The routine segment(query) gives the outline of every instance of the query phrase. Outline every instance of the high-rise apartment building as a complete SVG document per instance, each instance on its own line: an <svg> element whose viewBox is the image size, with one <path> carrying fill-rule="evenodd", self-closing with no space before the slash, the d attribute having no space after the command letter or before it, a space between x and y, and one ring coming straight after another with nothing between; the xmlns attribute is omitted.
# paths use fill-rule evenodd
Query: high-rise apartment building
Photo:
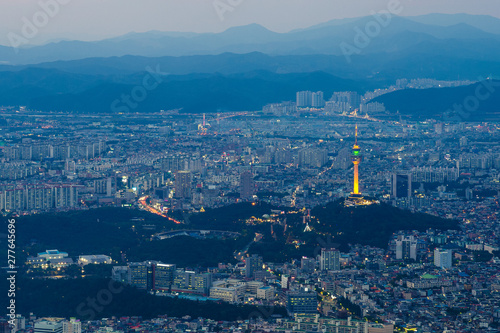
<svg viewBox="0 0 500 333"><path fill-rule="evenodd" d="M312 92L310 91L298 91L296 95L296 103L297 107L307 107L312 105Z"/></svg>
<svg viewBox="0 0 500 333"><path fill-rule="evenodd" d="M191 198L191 182L192 180L190 171L177 171L175 177L175 197L178 198L183 198L187 199Z"/></svg>
<svg viewBox="0 0 500 333"><path fill-rule="evenodd" d="M399 235L396 241L396 259L401 260L407 260L411 259L416 260L417 258L417 239L413 236L407 236Z"/></svg>
<svg viewBox="0 0 500 333"><path fill-rule="evenodd" d="M359 108L361 103L361 96L356 92L349 91L345 92L334 92L330 100L331 102L335 102L338 105L343 105L346 109L342 111L348 111Z"/></svg>
<svg viewBox="0 0 500 333"><path fill-rule="evenodd" d="M247 278L253 278L255 272L263 269L263 258L255 254L245 259L245 274Z"/></svg>
<svg viewBox="0 0 500 333"><path fill-rule="evenodd" d="M304 167L321 167L325 165L328 161L328 151L324 149L304 148L299 151L298 156L298 162L299 166Z"/></svg>
<svg viewBox="0 0 500 333"><path fill-rule="evenodd" d="M441 268L445 269L453 267L452 266L452 250L448 249L435 248L434 253L434 265Z"/></svg>
<svg viewBox="0 0 500 333"><path fill-rule="evenodd" d="M316 92L306 91L299 91L296 95L296 106L299 107L312 107L321 108L325 106L324 93L321 91Z"/></svg>
<svg viewBox="0 0 500 333"><path fill-rule="evenodd" d="M336 271L340 270L340 253L338 250L334 249L327 249L323 248L321 251L320 262L320 269L323 271Z"/></svg>
<svg viewBox="0 0 500 333"><path fill-rule="evenodd" d="M317 91L319 92L312 93L312 101L311 106L317 108L321 108L325 106L324 93L321 91Z"/></svg>
<svg viewBox="0 0 500 333"><path fill-rule="evenodd" d="M410 198L412 194L412 174L403 174L393 173L391 180L391 195L393 199L402 198Z"/></svg>
<svg viewBox="0 0 500 333"><path fill-rule="evenodd" d="M29 185L6 186L0 189L0 209L7 211L42 211L54 209L61 209L74 207L78 207L79 189L81 186L73 184L53 184L37 185L27 184Z"/></svg>
<svg viewBox="0 0 500 333"><path fill-rule="evenodd" d="M240 174L240 197L243 199L248 199L252 197L254 195L255 191L255 184L253 180L253 175L250 171L246 171Z"/></svg>

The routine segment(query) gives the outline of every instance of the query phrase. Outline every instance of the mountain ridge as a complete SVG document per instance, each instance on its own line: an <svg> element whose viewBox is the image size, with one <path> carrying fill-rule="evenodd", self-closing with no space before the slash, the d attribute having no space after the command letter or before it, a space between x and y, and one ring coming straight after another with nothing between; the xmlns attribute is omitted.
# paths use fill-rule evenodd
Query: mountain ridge
<svg viewBox="0 0 500 333"><path fill-rule="evenodd" d="M258 24L233 27L219 33L193 33L152 31L143 33L129 33L124 35L92 42L60 40L59 42L17 49L0 45L0 64L32 64L62 60L72 60L96 57L108 57L129 55L153 57L166 56L180 56L210 54L214 55L227 52L240 53L260 52L272 55L301 54L320 54L343 55L339 43L353 43L358 29L364 30L368 23L376 21L374 17L370 16L321 24L309 28L295 30L285 33L274 32ZM477 18L467 16L461 19L448 19L450 25L436 24L439 19L425 18L412 18L392 16L388 25L381 27L379 32L370 38L370 44L376 44L380 42L391 43L391 36L403 31L417 32L443 39L456 39L467 42L468 39L484 40L483 46L493 43L500 43L500 34L495 32L495 28L500 25L500 20L492 17L485 23L477 22Z"/></svg>
<svg viewBox="0 0 500 333"><path fill-rule="evenodd" d="M459 122L462 121L500 121L500 115L500 80L488 80L465 86L450 88L414 89L401 90L377 97L374 101L383 103L390 112L394 113L398 112L403 116L408 117L414 120L420 120L432 118L445 121ZM475 102L474 107L470 107L467 102L470 98ZM487 97L477 97L477 90Z"/></svg>

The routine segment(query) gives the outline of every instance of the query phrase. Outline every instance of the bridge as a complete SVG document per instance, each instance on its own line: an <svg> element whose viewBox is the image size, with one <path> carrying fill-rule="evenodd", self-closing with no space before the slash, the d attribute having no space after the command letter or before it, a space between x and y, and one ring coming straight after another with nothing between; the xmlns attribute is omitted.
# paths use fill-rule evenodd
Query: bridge
<svg viewBox="0 0 500 333"><path fill-rule="evenodd" d="M212 237L219 238L237 238L242 235L238 232L227 231L213 230L191 230L185 229L183 230L177 230L166 232L159 233L152 236L152 240L161 240L168 239L180 236L185 236L204 239Z"/></svg>

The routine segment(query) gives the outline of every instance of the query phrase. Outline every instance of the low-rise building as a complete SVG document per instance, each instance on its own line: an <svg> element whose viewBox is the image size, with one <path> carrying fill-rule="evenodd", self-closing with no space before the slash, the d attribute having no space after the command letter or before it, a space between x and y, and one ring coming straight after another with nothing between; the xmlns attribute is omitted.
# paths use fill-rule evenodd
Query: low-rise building
<svg viewBox="0 0 500 333"><path fill-rule="evenodd" d="M110 264L113 262L112 261L111 257L104 255L81 255L78 260L78 264L84 266L90 264Z"/></svg>

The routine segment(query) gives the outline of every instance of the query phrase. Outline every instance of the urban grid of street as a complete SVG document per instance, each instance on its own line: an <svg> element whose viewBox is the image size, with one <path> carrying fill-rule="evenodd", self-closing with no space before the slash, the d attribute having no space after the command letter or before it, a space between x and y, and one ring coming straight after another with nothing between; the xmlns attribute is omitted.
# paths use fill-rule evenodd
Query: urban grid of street
<svg viewBox="0 0 500 333"><path fill-rule="evenodd" d="M206 229L189 235L189 220L183 217L234 204L269 204L278 209L263 216L248 217L247 224L264 224L288 227L281 208L297 212L307 223L306 232L314 229L315 218L310 216L309 209L351 196L353 184L353 151L355 126L359 128L358 142L362 158L359 167L360 193L400 208L459 221L459 230L403 230L394 234L386 249L352 244L349 251L340 253L322 239L315 257L297 258L287 262L268 262L252 254L252 246L262 241L265 235L258 233L245 247L232 253L238 264L220 263L218 267L178 267L149 258L149 262L135 263L101 255L97 249L93 260L107 262L113 279L159 295L167 294L205 301L207 297L231 303L287 308L290 318L260 314L261 319L221 322L200 318L163 318L150 321L133 317L71 322L85 331L98 331L108 327L114 332L126 331L125 327L132 325L157 332L157 324L166 332L193 330L242 332L247 330L264 332L310 330L338 325L348 332L391 332L395 329L424 332L496 330L500 317L500 266L499 253L500 237L498 192L500 188L500 123L447 123L434 120L416 121L387 112L381 105L370 105L369 101L382 92L378 91L359 97L357 106L349 104L357 93L345 92L320 105L304 105L299 91L297 101L266 105L263 110L222 114L185 114L178 110L145 114L93 115L36 112L20 108L5 108L1 110L7 124L2 127L2 162L0 170L0 207L5 214L29 215L50 212L70 212L111 206L148 211L182 227L179 234L198 238L230 238L229 234L209 235ZM49 260L31 257L22 267L34 278L38 268L51 269L64 268L74 263L65 261L68 254ZM152 272L174 267L168 282L153 277L152 286L137 277L138 267L153 267ZM33 326L34 318L19 316L15 324L21 327ZM197 287L182 284L188 277L201 284ZM293 307L294 297L305 307ZM289 241L300 249L300 240L294 239ZM343 103L339 96L350 97ZM153 283L168 283L159 287Z"/></svg>

